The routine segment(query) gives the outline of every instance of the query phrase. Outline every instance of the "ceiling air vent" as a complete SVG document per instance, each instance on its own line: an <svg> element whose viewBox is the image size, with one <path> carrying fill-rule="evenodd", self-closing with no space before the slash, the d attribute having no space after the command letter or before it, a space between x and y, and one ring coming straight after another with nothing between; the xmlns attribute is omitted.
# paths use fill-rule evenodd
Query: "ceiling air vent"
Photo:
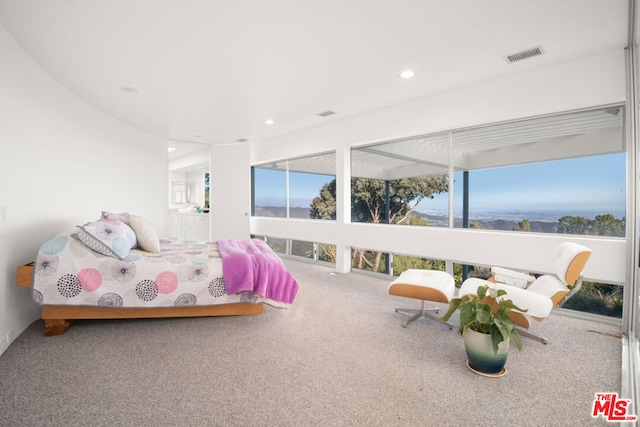
<svg viewBox="0 0 640 427"><path fill-rule="evenodd" d="M317 114L317 115L322 117L326 117L331 115L336 114L335 112L330 110L326 110L326 111Z"/></svg>
<svg viewBox="0 0 640 427"><path fill-rule="evenodd" d="M544 51L541 45L533 48L522 51L509 55L505 57L508 63L511 63L544 54Z"/></svg>

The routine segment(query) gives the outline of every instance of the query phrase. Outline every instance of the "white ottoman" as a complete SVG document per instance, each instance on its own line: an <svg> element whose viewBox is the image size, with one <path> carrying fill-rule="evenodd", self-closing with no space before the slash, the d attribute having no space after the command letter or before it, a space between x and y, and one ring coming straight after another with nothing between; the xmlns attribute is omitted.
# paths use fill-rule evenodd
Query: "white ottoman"
<svg viewBox="0 0 640 427"><path fill-rule="evenodd" d="M421 317L426 317L447 325L451 330L454 326L429 313L431 311L438 313L439 307L425 308L425 301L439 302L448 304L454 295L455 289L454 279L451 275L445 272L441 271L418 269L409 269L404 272L390 284L388 290L389 294L403 297L417 299L421 301L421 309L400 308L396 308L395 311L404 313L412 316L401 326L406 327L411 323Z"/></svg>

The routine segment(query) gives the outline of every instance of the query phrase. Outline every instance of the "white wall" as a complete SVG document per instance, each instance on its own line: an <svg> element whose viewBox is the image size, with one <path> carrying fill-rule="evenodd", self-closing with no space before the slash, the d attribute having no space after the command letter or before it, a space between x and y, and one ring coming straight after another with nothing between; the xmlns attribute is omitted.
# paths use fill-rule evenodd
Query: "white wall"
<svg viewBox="0 0 640 427"><path fill-rule="evenodd" d="M500 266L520 270L543 273L554 273L557 249L561 242L570 241L584 245L592 250L592 255L584 270L585 279L607 283L624 284L626 280L625 262L626 258L626 243L624 239L537 233L518 233L486 230L456 229L399 225L367 224L362 223L342 224L336 221L327 221L294 219L290 220L251 217L251 230L254 234L278 237L293 237L299 240L341 245L377 251L425 257L429 259L451 261L462 264Z"/></svg>
<svg viewBox="0 0 640 427"><path fill-rule="evenodd" d="M210 235L212 240L216 240L228 238L248 238L250 234L251 177L249 159L249 147L245 144L235 144L228 144L212 145L210 152Z"/></svg>
<svg viewBox="0 0 640 427"><path fill-rule="evenodd" d="M0 346L11 334L9 341L39 317L39 307L30 300L30 289L15 287L16 267L33 260L41 243L64 231L74 230L76 225L99 218L101 210L128 211L147 217L161 231L166 220L168 170L166 141L117 121L90 106L59 85L38 67L13 40L4 27L0 26L0 179Z"/></svg>
<svg viewBox="0 0 640 427"><path fill-rule="evenodd" d="M625 96L624 51L621 49L491 81L435 95L374 112L334 121L326 125L252 145L252 165L332 150L337 150L337 159L349 160L349 147L375 142L546 114L624 102ZM624 283L626 279L626 243L623 239L570 238L529 233L506 233L469 230L454 230L420 227L349 224L349 214L335 222L288 220L256 217L251 219L251 233L338 244L338 271L347 271L340 263L349 247L386 251L473 264L498 265L544 272L549 271L551 256L560 239L579 241L595 251L584 272L588 279L606 282ZM338 162L338 183L349 166Z"/></svg>

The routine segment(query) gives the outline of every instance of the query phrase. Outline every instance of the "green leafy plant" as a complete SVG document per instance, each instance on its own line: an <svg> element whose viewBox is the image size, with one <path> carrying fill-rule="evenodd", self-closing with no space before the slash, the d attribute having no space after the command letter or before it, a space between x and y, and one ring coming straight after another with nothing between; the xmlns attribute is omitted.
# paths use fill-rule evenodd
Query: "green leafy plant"
<svg viewBox="0 0 640 427"><path fill-rule="evenodd" d="M518 350L522 349L521 339L508 314L513 309L524 313L528 310L517 307L510 299L501 298L508 293L503 289L498 290L491 288L487 285L480 285L477 290L477 295L466 295L460 298L452 299L447 312L442 319L447 321L457 309L460 313L460 332L463 337L468 328L477 332L491 335L494 353L497 353L499 344L508 338Z"/></svg>

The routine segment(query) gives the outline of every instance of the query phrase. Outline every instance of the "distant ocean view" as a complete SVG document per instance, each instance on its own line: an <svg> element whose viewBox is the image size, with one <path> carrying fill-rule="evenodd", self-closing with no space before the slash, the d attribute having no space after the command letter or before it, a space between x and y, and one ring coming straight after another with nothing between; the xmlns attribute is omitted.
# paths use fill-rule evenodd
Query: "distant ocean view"
<svg viewBox="0 0 640 427"><path fill-rule="evenodd" d="M621 219L625 217L625 210L598 210L593 209L589 210L535 210L491 211L487 210L483 211L470 211L470 220L487 222L503 220L503 221L518 222L528 218L530 221L556 223L564 216L582 217L592 220L598 215L609 214L613 215L617 219ZM282 217L286 216L286 208L283 206L256 206L256 213L260 216L269 216ZM437 210L419 210L415 212L421 214L432 221L441 222L448 222L448 215L447 211ZM289 213L291 218L309 218L310 207L292 206ZM454 212L454 217L457 221L462 219L462 211Z"/></svg>
<svg viewBox="0 0 640 427"><path fill-rule="evenodd" d="M526 210L500 211L496 210L492 211L470 211L469 215L471 220L492 221L498 220L521 221L526 218L531 221L550 222L556 222L564 216L582 217L593 220L598 215L607 214L611 214L617 219L622 219L625 215L625 210L596 210ZM420 210L418 212L430 217L448 217L447 211L433 210ZM462 218L462 211L454 211L454 218Z"/></svg>

